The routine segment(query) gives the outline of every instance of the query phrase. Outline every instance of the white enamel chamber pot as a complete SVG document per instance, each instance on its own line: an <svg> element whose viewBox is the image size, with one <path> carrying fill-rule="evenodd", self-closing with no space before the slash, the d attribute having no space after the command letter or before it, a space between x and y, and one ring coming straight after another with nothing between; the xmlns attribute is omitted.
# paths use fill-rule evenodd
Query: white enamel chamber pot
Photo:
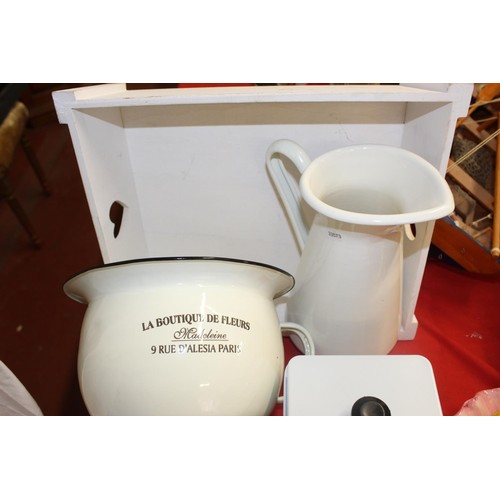
<svg viewBox="0 0 500 500"><path fill-rule="evenodd" d="M430 163L413 152L398 147L383 145L353 145L329 151L312 161L302 147L290 140L283 139L275 142L267 149L266 163L271 179L284 206L302 252L296 274L296 284L287 301L287 320L298 322L308 330L314 341L317 354L388 354L397 342L401 324L403 268L403 238L414 238L410 224L438 219L451 213L454 208L453 196L446 181ZM314 219L309 228L303 217L302 200L314 210Z"/></svg>
<svg viewBox="0 0 500 500"><path fill-rule="evenodd" d="M63 289L70 298L87 305L81 330L78 358L78 377L83 398L91 415L266 415L272 411L278 399L284 368L284 352L282 336L290 334L300 336L305 354L314 354L314 347L308 332L300 326L289 323L280 324L273 300L289 291L294 285L294 278L284 271L264 264L232 259L204 257L181 257L138 260L108 264L85 271L68 280Z"/></svg>

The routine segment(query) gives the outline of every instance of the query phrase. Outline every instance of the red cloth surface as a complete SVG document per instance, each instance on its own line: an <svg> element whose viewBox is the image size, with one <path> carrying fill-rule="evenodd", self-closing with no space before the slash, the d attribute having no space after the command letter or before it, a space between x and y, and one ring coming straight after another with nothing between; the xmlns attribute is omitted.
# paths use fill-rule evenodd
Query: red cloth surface
<svg viewBox="0 0 500 500"><path fill-rule="evenodd" d="M444 416L454 415L459 411L463 403L482 390L500 387L500 276L489 276L474 274L436 260L428 260L424 275L415 312L419 324L415 339L410 341L399 341L390 353L395 355L418 354L427 358L432 365ZM289 339L285 339L285 357L286 363L291 357L301 354ZM277 404L272 415L283 415L283 407Z"/></svg>

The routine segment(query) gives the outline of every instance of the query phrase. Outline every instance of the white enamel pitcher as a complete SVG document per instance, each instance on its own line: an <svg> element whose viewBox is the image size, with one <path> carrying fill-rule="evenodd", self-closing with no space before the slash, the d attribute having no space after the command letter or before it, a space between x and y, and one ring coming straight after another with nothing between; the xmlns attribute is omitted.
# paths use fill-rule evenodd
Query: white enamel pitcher
<svg viewBox="0 0 500 500"><path fill-rule="evenodd" d="M388 354L398 339L401 321L403 269L403 237L413 238L410 225L414 223L435 220L451 213L454 209L453 196L445 180L431 164L416 154L397 147L381 145L356 145L337 149L326 153L311 161L305 151L295 142L284 139L275 142L269 147L266 156L267 169L284 206L302 252L296 275L296 285L287 302L288 320L302 324L314 339L316 354ZM305 222L301 207L302 198L316 213L309 231ZM300 175L300 182L296 181L283 157L291 161L293 170Z"/></svg>

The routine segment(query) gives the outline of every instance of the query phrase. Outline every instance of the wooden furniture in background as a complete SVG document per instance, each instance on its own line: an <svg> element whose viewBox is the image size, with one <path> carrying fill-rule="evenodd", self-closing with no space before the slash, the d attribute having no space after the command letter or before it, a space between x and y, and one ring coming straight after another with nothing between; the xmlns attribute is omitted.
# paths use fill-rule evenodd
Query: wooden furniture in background
<svg viewBox="0 0 500 500"><path fill-rule="evenodd" d="M0 126L0 198L5 200L29 236L35 246L39 247L41 243L37 235L35 230L22 206L17 199L13 190L6 179L7 174L13 162L15 151L20 144L24 152L39 181L42 188L46 194L50 193L49 187L43 171L37 157L30 144L25 132L29 117L29 113L27 108L22 102L17 101L12 107Z"/></svg>
<svg viewBox="0 0 500 500"><path fill-rule="evenodd" d="M500 223L500 112L497 104L500 96L500 84L476 84L475 94L467 116L457 121L456 140L463 138L474 142L476 146L460 158L450 159L446 175L451 186L458 186L474 201L472 211L467 218L461 217L457 212L446 218L437 221L433 233L432 243L466 270L483 274L500 274L499 249ZM494 180L491 189L482 184L461 165L474 149L476 153L481 148L485 148L495 157Z"/></svg>
<svg viewBox="0 0 500 500"><path fill-rule="evenodd" d="M497 150L495 166L494 200L493 221L493 229L492 240L491 253L494 258L498 258L500 255L500 152L500 134L497 138ZM500 130L500 112L497 118L498 129Z"/></svg>

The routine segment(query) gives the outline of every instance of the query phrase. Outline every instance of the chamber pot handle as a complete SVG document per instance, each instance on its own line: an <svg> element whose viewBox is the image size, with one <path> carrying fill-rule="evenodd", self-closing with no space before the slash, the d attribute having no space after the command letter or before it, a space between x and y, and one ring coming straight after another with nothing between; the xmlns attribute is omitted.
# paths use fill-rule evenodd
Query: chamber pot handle
<svg viewBox="0 0 500 500"><path fill-rule="evenodd" d="M308 235L308 230L304 222L301 211L300 205L302 197L301 197L299 184L296 179L286 168L281 159L274 157L279 154L289 159L300 175L304 172L311 162L310 158L304 150L296 143L290 140L284 139L280 139L271 144L266 153L266 166L272 181L283 204L299 245L301 251L302 251Z"/></svg>
<svg viewBox="0 0 500 500"><path fill-rule="evenodd" d="M314 340L306 329L300 325L295 323L289 322L285 322L280 324L282 336L286 337L295 336L299 339L303 346L304 355L315 355L315 349ZM278 404L284 404L284 396L280 396L276 399Z"/></svg>

